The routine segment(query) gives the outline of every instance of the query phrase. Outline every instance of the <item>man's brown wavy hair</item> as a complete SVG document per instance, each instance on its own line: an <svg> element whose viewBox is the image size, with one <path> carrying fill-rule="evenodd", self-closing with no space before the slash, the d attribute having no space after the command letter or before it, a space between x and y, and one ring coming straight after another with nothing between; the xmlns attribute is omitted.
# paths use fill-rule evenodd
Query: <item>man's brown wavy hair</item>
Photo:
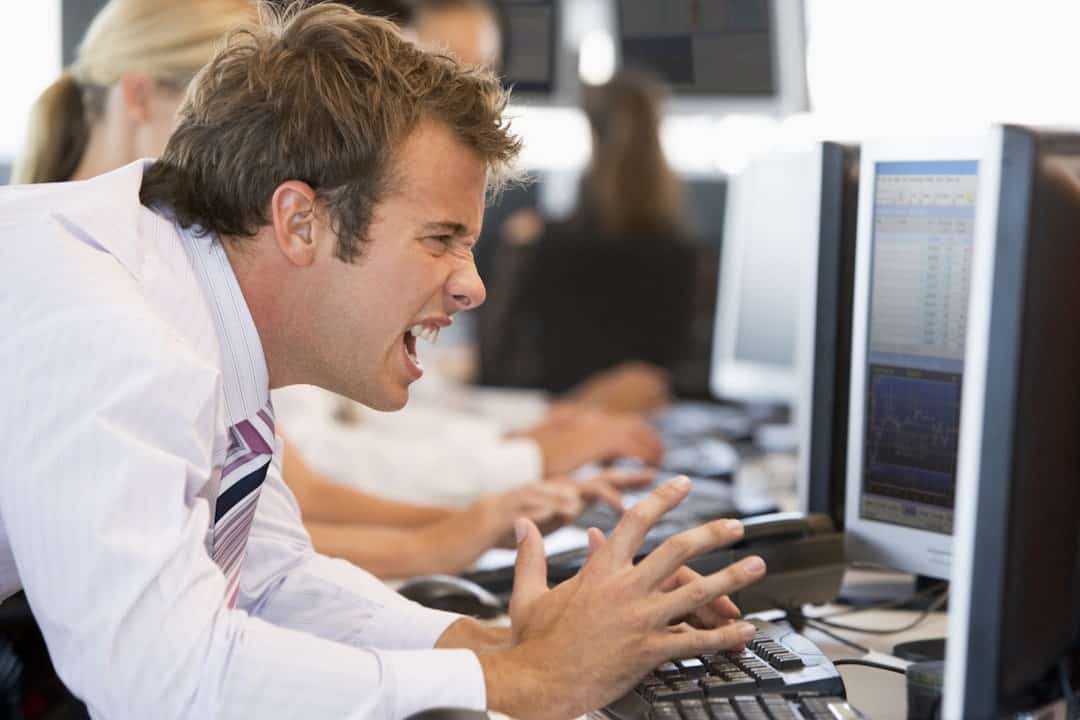
<svg viewBox="0 0 1080 720"><path fill-rule="evenodd" d="M181 225L221 236L250 237L269 222L268 211L273 192L283 181L300 180L309 184L328 207L339 240L335 255L347 262L359 257L375 205L394 184L396 152L422 119L428 118L448 125L463 144L475 151L489 169L489 188L496 189L508 178L521 144L502 115L508 98L494 73L461 66L452 57L422 51L403 38L390 22L355 12L342 4L324 3L277 14L263 6L264 22L258 27L237 31L194 80L180 113L180 122L160 158L145 172L140 197L145 206L169 209Z"/></svg>

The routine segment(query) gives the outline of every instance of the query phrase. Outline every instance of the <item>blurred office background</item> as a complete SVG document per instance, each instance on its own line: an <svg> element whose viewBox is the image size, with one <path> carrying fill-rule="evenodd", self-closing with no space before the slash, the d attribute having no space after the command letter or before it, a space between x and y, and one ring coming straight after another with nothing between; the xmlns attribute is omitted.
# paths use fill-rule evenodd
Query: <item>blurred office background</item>
<svg viewBox="0 0 1080 720"><path fill-rule="evenodd" d="M564 218L575 208L580 177L590 158L590 126L579 104L583 86L605 83L620 67L644 64L670 82L661 133L665 157L685 184L689 226L704 252L694 284L695 314L692 345L683 352L674 387L682 396L707 396L718 260L722 246L727 179L740 172L757 153L812 140L860 141L893 134L939 134L992 122L1019 122L1046 125L1080 126L1080 91L1076 91L1073 33L1080 24L1080 4L1072 0L1032 0L1023 4L980 0L701 0L503 0L507 47L503 71L516 88L510 115L525 141L522 163L533 182L508 190L488 212L477 262L487 283L498 282L496 262L504 220L521 208L531 208L551 222ZM4 112L0 114L0 182L5 181L25 135L30 103L74 57L76 42L104 0L38 0L0 5L0 67L4 68ZM483 315L468 314L455 328L466 343L476 339ZM493 384L515 384L485 377L482 358L466 375Z"/></svg>
<svg viewBox="0 0 1080 720"><path fill-rule="evenodd" d="M710 177L739 170L750 153L790 133L846 139L985 121L1005 121L1072 125L1080 123L1080 92L1076 91L1075 29L1080 25L1080 4L1069 0L1033 0L1020 4L994 0L912 0L902 3L884 0L774 0L775 19L798 14L805 30L806 104L777 105L778 114L765 114L752 105L709 98L670 110L664 129L665 152L676 169L687 177ZM557 17L552 89L529 92L515 108L519 129L527 139L523 163L534 170L568 172L578 171L588 158L589 138L584 118L574 105L583 75L595 83L608 78L619 60L616 0L563 0L554 3ZM76 40L103 0L12 0L0 4L0 65L3 69L4 112L0 114L0 166L5 174L21 144L31 103L72 57ZM628 5L691 6L702 4L691 0L631 0ZM522 30L519 45L543 43L536 25ZM568 201L555 184L548 199L554 211ZM733 6L760 4L734 1Z"/></svg>

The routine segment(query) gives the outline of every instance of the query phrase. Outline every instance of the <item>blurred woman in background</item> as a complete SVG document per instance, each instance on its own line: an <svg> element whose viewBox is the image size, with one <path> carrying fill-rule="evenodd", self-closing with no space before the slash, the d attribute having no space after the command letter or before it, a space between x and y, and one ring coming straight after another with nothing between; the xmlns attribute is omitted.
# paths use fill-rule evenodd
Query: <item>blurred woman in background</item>
<svg viewBox="0 0 1080 720"><path fill-rule="evenodd" d="M12 183L23 184L85 179L117 168L141 157L156 157L175 128L177 112L188 84L229 31L256 18L253 0L191 0L179 4L171 0L112 0L96 15L79 46L77 59L39 98L32 109L26 146L13 168Z"/></svg>
<svg viewBox="0 0 1080 720"><path fill-rule="evenodd" d="M605 85L585 88L582 105L591 127L593 152L581 183L576 209L566 222L544 224L535 213L519 214L508 219L504 234L505 240L483 322L481 349L485 377L508 384L540 387L558 394L568 391L596 372L629 362L670 372L689 341L696 249L692 242L682 184L664 158L660 140L662 86L645 76L624 71ZM648 406L649 396L627 399Z"/></svg>

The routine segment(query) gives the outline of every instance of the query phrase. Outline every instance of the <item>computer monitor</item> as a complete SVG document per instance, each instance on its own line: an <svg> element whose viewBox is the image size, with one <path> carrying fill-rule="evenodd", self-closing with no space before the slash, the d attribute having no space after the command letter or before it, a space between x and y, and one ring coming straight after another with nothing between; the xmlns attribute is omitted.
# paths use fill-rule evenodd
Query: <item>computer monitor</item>
<svg viewBox="0 0 1080 720"><path fill-rule="evenodd" d="M1000 717L1038 707L1063 694L1058 661L1080 658L1080 276L1080 135L1007 126L993 131L991 150L981 164L963 394L943 717Z"/></svg>
<svg viewBox="0 0 1080 720"><path fill-rule="evenodd" d="M698 0L694 2L665 0L616 0L616 17L619 53L624 67L647 70L661 77L673 90L673 106L707 107L712 111L747 112L784 115L808 109L805 61L805 21L803 0Z"/></svg>
<svg viewBox="0 0 1080 720"><path fill-rule="evenodd" d="M988 143L984 132L961 137L871 142L862 144L852 333L845 526L849 559L877 563L902 572L948 580L950 567L961 394L965 360L964 343L968 309L972 248L979 197L979 167Z"/></svg>
<svg viewBox="0 0 1080 720"><path fill-rule="evenodd" d="M821 143L773 150L753 158L745 169L729 179L714 335L710 387L716 398L751 404L793 406L797 400L810 349L815 274L817 258L823 155Z"/></svg>
<svg viewBox="0 0 1080 720"><path fill-rule="evenodd" d="M505 85L512 87L515 99L550 96L555 90L556 62L558 43L558 12L555 0L501 0L498 5L504 30L503 59L501 74Z"/></svg>
<svg viewBox="0 0 1080 720"><path fill-rule="evenodd" d="M823 148L819 235L813 325L813 342L803 399L797 404L805 410L798 415L799 461L797 486L801 509L807 513L817 512L829 515L838 531L844 527L844 488L846 473L852 302L859 177L859 151L858 146L826 143Z"/></svg>

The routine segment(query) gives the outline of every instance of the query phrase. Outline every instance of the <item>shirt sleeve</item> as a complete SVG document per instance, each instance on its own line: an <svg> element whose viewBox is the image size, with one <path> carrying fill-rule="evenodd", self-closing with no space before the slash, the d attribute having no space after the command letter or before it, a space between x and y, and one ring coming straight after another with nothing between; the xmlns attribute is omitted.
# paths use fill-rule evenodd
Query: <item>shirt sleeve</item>
<svg viewBox="0 0 1080 720"><path fill-rule="evenodd" d="M273 623L360 648L373 647L396 688L402 688L421 707L484 707L485 693L482 672L475 654L467 651L430 650L449 625L461 619L461 615L429 609L404 598L375 577L349 562L324 556L313 550L293 494L282 480L280 468L281 441L263 484L241 574L240 604L254 614Z"/></svg>
<svg viewBox="0 0 1080 720"><path fill-rule="evenodd" d="M1 414L0 527L59 675L97 718L399 718L430 707L456 705L478 709L484 706L482 675L475 654L460 650L381 650L375 643L397 641L392 647L427 647L446 618L395 605L377 595L366 580L339 581L338 597L322 590L310 594L311 614L323 603L330 615L344 621L344 605L373 591L367 609L353 610L357 628L333 630L286 609L283 599L298 603L308 577L346 575L327 561L312 557L277 569L267 581L275 586L252 612L226 607L224 577L205 551L210 515L206 494L212 483L215 432L223 426L219 369L192 354L131 294L108 304L73 304L19 325L0 338L0 363L9 411ZM359 621L364 611L386 626L378 630ZM424 627L412 630L413 617L424 617Z"/></svg>
<svg viewBox="0 0 1080 720"><path fill-rule="evenodd" d="M297 447L310 467L342 484L379 495L414 502L463 506L486 494L506 491L543 478L543 459L538 445L530 439L507 439L494 423L450 411L416 407L391 415L367 413L355 424L337 422L322 404L296 402L276 403L280 393L274 392L277 424Z"/></svg>

